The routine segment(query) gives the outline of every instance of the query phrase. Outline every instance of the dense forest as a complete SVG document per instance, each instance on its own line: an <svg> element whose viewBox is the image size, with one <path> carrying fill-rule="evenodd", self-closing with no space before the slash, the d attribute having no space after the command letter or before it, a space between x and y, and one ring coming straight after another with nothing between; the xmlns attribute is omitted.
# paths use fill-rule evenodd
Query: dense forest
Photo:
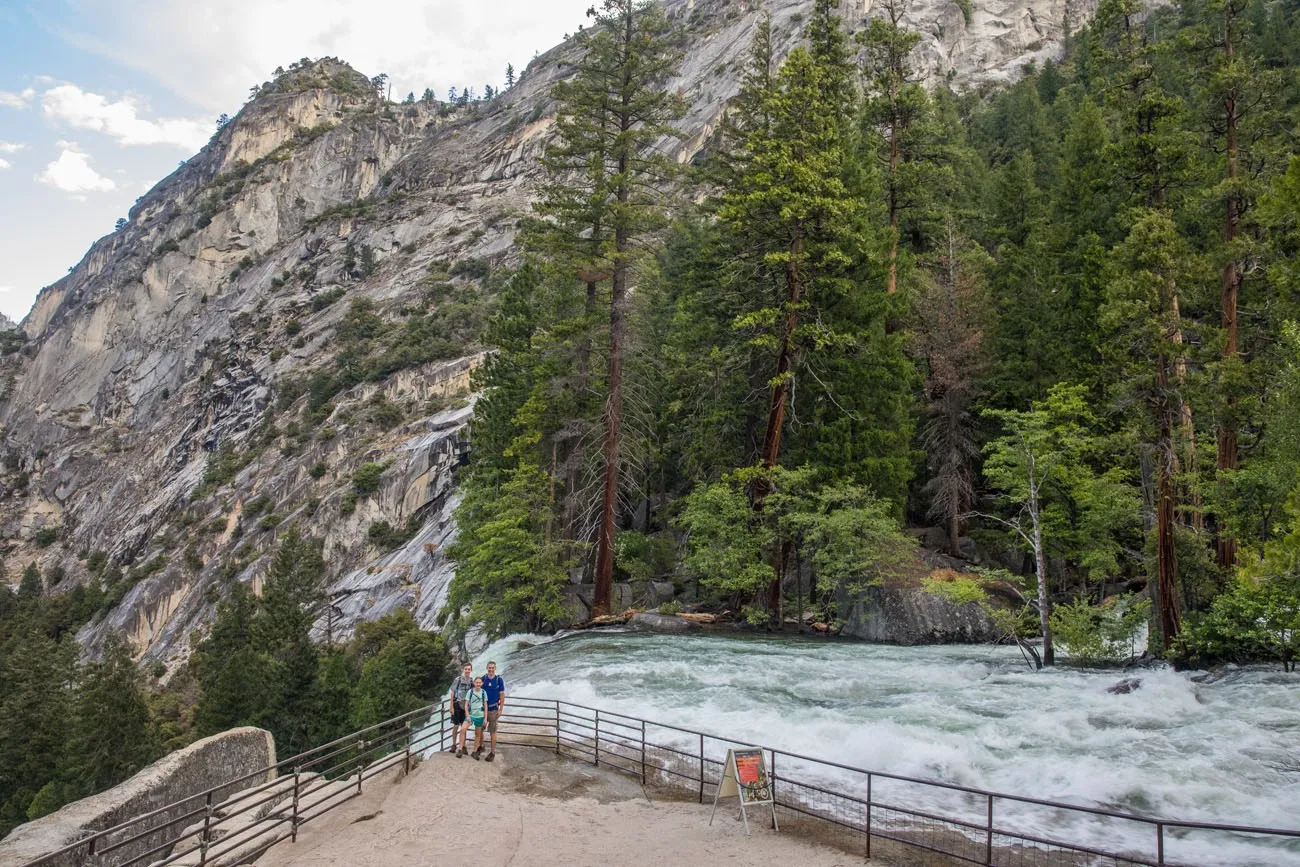
<svg viewBox="0 0 1300 867"><path fill-rule="evenodd" d="M1293 661L1300 643L1300 309L1300 6L1293 0L1193 0L1147 13L1136 0L1103 0L1092 24L1070 35L1063 60L1025 69L1017 83L989 93L926 85L910 59L918 37L902 27L903 0L882 0L882 15L850 35L831 0L813 2L800 48L779 58L767 24L734 70L744 85L725 122L688 166L666 157L683 104L665 85L681 58L672 27L655 5L608 0L576 39L583 55L552 95L559 115L544 162L549 180L519 236L519 266L494 285L483 342L496 350L480 369L453 582L443 620L449 635L547 629L564 615L564 587L577 577L594 583L593 616L611 611L615 581L669 580L760 628L783 629L792 615L836 622L867 585L914 575L918 527L936 528L955 571L929 588L958 601L985 601L1000 586L1023 604L997 610L1010 630L1043 637L1043 662L1051 664L1056 633L1076 661L1112 656L1148 618L1153 649L1180 661ZM138 670L124 641L82 661L74 636L124 576L90 554L92 583L54 594L64 576L27 567L17 591L0 590L0 833L118 781L167 750L240 723L268 727L284 756L420 705L436 693L449 658L447 643L401 612L362 626L346 643L320 642L322 556L319 542L286 527L257 596L234 581L182 671ZM996 553L1002 569L968 565L974 549ZM357 301L344 324L375 315Z"/></svg>
<svg viewBox="0 0 1300 867"><path fill-rule="evenodd" d="M778 63L769 26L760 27L741 72L744 87L724 125L690 167L674 166L662 154L680 106L661 84L678 61L669 24L655 8L608 2L580 38L587 51L573 78L555 90L560 120L545 162L551 179L522 238L525 262L501 294L486 340L499 350L482 371L449 619L497 634L558 619L564 584L579 573L595 581L594 615L609 612L612 582L670 576L759 623L780 628L793 605L833 621L862 586L905 573L914 555L904 524L941 526L949 554L962 558L973 544L1023 553L1024 565L937 588L958 598L979 598L987 581L1018 583L1027 599L1021 629L1042 633L1048 665L1058 627L1078 651L1151 611L1152 646L1176 657L1291 659L1297 639L1300 453L1297 448L1300 165L1296 151L1300 12L1295 3L1197 0L1148 12L1134 0L1105 0L1091 25L1071 35L1063 60L1025 69L1018 83L990 95L924 87L909 58L918 38L901 25L906 4L891 0L866 29L847 35L832 0L819 0L805 23L804 44Z"/></svg>

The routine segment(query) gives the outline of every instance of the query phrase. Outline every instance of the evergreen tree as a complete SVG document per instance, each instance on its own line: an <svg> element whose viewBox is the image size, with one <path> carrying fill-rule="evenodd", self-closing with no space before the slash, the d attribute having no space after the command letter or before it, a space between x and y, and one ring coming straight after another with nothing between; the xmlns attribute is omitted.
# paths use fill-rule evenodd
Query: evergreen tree
<svg viewBox="0 0 1300 867"><path fill-rule="evenodd" d="M72 686L77 649L73 641L55 642L32 622L19 625L0 649L0 719L5 721L0 727L0 835L33 818L30 809L39 792L56 779L63 760L72 705ZM53 798L55 808L62 803L63 799Z"/></svg>
<svg viewBox="0 0 1300 867"><path fill-rule="evenodd" d="M258 601L243 584L235 584L218 610L209 633L195 648L190 662L201 693L194 714L195 731L201 736L214 734L236 726L250 724L257 719L270 691L270 680L265 661L257 651L253 623Z"/></svg>
<svg viewBox="0 0 1300 867"><path fill-rule="evenodd" d="M135 665L128 646L118 636L110 636L102 650L102 661L86 664L80 674L69 741L67 766L64 775L69 787L67 800L73 800L102 791L124 780L159 756L161 751L156 728L150 712L142 677Z"/></svg>
<svg viewBox="0 0 1300 867"><path fill-rule="evenodd" d="M1151 593L1156 600L1162 648L1169 650L1181 627L1181 608L1178 593L1178 564L1174 537L1178 498L1179 451L1176 440L1184 413L1179 371L1185 364L1186 346L1181 338L1181 322L1173 293L1187 272L1190 254L1169 217L1161 211L1145 210L1140 212L1127 239L1114 252L1114 271L1103 312L1103 325L1111 332L1109 356L1124 403L1145 409L1137 418L1139 440L1153 444L1150 458L1155 474L1155 581ZM1154 363L1154 379L1149 370Z"/></svg>
<svg viewBox="0 0 1300 867"><path fill-rule="evenodd" d="M26 566L22 573L17 595L20 600L30 601L42 597L43 587L39 566L33 561Z"/></svg>
<svg viewBox="0 0 1300 867"><path fill-rule="evenodd" d="M505 85L508 90L515 85L516 80L514 66L508 62L505 73Z"/></svg>
<svg viewBox="0 0 1300 867"><path fill-rule="evenodd" d="M601 240L588 270L575 275L589 286L609 282L608 327L602 348L606 354L605 397L602 418L602 493L598 524L593 615L609 612L614 564L614 540L618 509L623 415L623 373L627 336L627 305L630 290L644 260L645 233L659 220L646 183L667 176L672 164L654 145L680 110L680 101L663 88L680 57L667 40L668 23L657 6L635 0L606 0L600 10L592 9L593 25L577 36L584 53L573 78L557 86L553 94L559 106L556 145L548 171L560 161L582 173L587 193L558 190L553 183L537 210L542 214L581 219L584 225L599 226Z"/></svg>
<svg viewBox="0 0 1300 867"><path fill-rule="evenodd" d="M902 20L909 5L907 0L884 0L884 17L875 17L858 37L865 50L864 74L867 82L866 118L879 137L889 235L887 239L888 270L885 292L892 294L897 291L901 216L913 203L913 197L921 192L919 178L907 168L921 139L913 132L927 112L929 100L909 59L921 36L905 29Z"/></svg>

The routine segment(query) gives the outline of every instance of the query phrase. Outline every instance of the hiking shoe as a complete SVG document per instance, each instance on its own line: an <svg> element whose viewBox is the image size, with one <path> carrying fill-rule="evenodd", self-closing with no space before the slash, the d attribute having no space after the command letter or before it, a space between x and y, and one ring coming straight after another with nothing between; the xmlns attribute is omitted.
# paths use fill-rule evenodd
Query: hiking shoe
<svg viewBox="0 0 1300 867"><path fill-rule="evenodd" d="M466 753L464 749L459 749L456 753L456 758L464 757Z"/></svg>
<svg viewBox="0 0 1300 867"><path fill-rule="evenodd" d="M490 762L494 761L495 753L494 751L488 753L486 757L486 761Z"/></svg>
<svg viewBox="0 0 1300 867"><path fill-rule="evenodd" d="M479 760L480 758L480 751L475 751L472 755L472 756L475 760Z"/></svg>
<svg viewBox="0 0 1300 867"><path fill-rule="evenodd" d="M484 752L484 747L480 746L474 750L475 755L480 755Z"/></svg>

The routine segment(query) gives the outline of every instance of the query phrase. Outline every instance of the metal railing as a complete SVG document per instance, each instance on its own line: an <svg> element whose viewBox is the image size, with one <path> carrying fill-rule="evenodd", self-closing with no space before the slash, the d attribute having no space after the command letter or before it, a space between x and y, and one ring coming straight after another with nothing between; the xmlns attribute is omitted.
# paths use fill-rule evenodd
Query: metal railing
<svg viewBox="0 0 1300 867"><path fill-rule="evenodd" d="M429 730L427 722L438 710L431 705L378 724L145 813L113 827L92 833L75 843L30 861L23 867L44 867L71 863L88 867L135 867L139 865L195 865L206 867L249 860L284 839L296 840L299 827L362 793L363 782L395 766L409 772L412 759L439 733Z"/></svg>
<svg viewBox="0 0 1300 867"><path fill-rule="evenodd" d="M1230 857L1187 856L1195 842L1201 852L1256 843L1237 864L1300 858L1300 830L1182 821L1014 795L866 769L566 701L509 696L497 743L538 748L623 773L664 794L705 802L717 789L729 747L757 747L765 752L782 829L803 833L869 858L891 847L923 850L951 862L1014 867L1091 867L1097 865L1164 867L1233 863ZM192 864L208 867L248 860L284 839L296 840L299 827L362 793L362 782L399 765L408 773L415 756L452 749L455 739L446 705L429 705L144 814L28 863L25 867L62 864L70 857L85 867ZM231 794L233 788L261 777L265 778Z"/></svg>
<svg viewBox="0 0 1300 867"><path fill-rule="evenodd" d="M717 791L728 747L760 748L765 752L782 830L801 831L869 858L883 846L925 850L948 861L984 865L1135 865L1163 867L1235 863L1223 849L1240 848L1236 863L1300 862L1300 830L1176 820L1016 795L866 769L570 702L511 696L501 722L500 743L545 748L629 775L647 786L705 802ZM445 712L439 715L439 727L444 727Z"/></svg>

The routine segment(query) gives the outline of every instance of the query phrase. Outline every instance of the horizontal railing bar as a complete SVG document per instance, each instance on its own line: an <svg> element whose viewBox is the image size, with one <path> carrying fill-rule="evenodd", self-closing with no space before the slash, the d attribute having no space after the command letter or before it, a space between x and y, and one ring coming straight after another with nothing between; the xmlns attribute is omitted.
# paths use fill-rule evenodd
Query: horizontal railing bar
<svg viewBox="0 0 1300 867"><path fill-rule="evenodd" d="M107 854L156 833L161 830L170 827L199 815L203 815L206 811L206 807L200 807L162 824L150 827L131 836L105 847L97 849L96 854L101 855Z"/></svg>
<svg viewBox="0 0 1300 867"><path fill-rule="evenodd" d="M202 850L203 844L201 839L189 848L169 854L164 860L155 863L150 867L162 867L195 852ZM140 858L136 858L122 866L125 867L138 862ZM176 845L183 841L185 837L181 837L170 845Z"/></svg>
<svg viewBox="0 0 1300 867"><path fill-rule="evenodd" d="M362 793L354 789L342 790L324 799L318 804L313 806L310 812L304 812L299 815L299 826L320 817ZM321 804L325 804L339 795L347 796L337 802L321 808Z"/></svg>
<svg viewBox="0 0 1300 867"><path fill-rule="evenodd" d="M395 752L383 758L382 758L363 769L361 775L362 781L372 778L398 764L405 761L406 757L404 753L399 753Z"/></svg>
<svg viewBox="0 0 1300 867"><path fill-rule="evenodd" d="M987 823L977 823L969 821L931 813L919 809L894 805L878 800L873 800L870 805L874 808L890 810L912 816L929 819L980 831L987 831Z"/></svg>
<svg viewBox="0 0 1300 867"><path fill-rule="evenodd" d="M941 855L967 863L978 864L985 863L980 859L976 859L925 843L896 835L887 831L877 831L873 829L871 837L885 839L905 845L923 849Z"/></svg>
<svg viewBox="0 0 1300 867"><path fill-rule="evenodd" d="M865 833L865 828L857 826L839 819L822 815L811 811L800 805L792 804L776 800L775 806L795 812L859 833Z"/></svg>
<svg viewBox="0 0 1300 867"><path fill-rule="evenodd" d="M284 824L292 821L292 815L274 820L266 820L246 827L225 837L218 841L218 845L209 849L207 858L210 862L218 860L223 856L237 849L251 840ZM257 832L242 839L237 839L251 831ZM226 848L217 848L222 845Z"/></svg>
<svg viewBox="0 0 1300 867"><path fill-rule="evenodd" d="M1157 867L1154 862L1142 861L1142 856L1138 855L1119 854L1090 848L1081 844L1068 843L1018 832L1009 832L1003 829L993 828L992 833L994 837L1006 837L1016 841L1031 842L1102 857L1119 858L1149 867ZM977 830L987 831L987 825L980 825Z"/></svg>

